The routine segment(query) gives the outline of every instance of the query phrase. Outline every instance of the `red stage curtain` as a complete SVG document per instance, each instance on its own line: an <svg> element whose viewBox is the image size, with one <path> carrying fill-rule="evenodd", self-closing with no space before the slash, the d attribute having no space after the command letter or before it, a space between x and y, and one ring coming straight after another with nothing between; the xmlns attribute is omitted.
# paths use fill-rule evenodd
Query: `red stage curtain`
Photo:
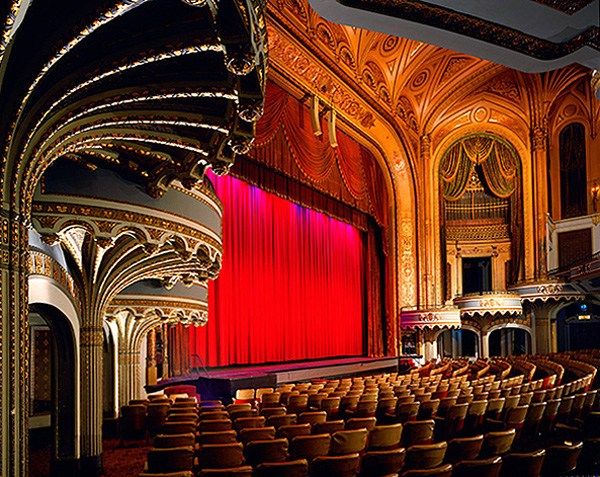
<svg viewBox="0 0 600 477"><path fill-rule="evenodd" d="M207 326L190 331L190 353L199 355L208 366L290 361L336 356L363 355L363 317L365 313L364 250L363 235L358 229L315 211L309 210L232 177L211 178L224 207L223 241L225 249L220 277L209 285L209 321Z"/></svg>

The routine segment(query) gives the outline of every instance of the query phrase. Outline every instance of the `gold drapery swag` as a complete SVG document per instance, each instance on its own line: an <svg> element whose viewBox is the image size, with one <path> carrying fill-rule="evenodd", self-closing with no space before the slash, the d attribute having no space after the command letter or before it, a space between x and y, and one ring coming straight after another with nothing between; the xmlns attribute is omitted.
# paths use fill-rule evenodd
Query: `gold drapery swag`
<svg viewBox="0 0 600 477"><path fill-rule="evenodd" d="M444 156L440 165L440 174L444 199L451 201L458 201L462 196L466 189L475 166L480 165L488 188L494 195L500 198L508 198L514 193L518 186L518 173L519 163L515 153L509 146L495 138L486 136L476 136L461 140L451 147Z"/></svg>

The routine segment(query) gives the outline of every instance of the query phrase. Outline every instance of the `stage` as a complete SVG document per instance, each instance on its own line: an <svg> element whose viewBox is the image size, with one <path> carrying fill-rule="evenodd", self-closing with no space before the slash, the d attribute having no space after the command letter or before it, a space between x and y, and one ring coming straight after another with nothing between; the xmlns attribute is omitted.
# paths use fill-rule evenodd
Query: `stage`
<svg viewBox="0 0 600 477"><path fill-rule="evenodd" d="M236 390L247 388L272 387L291 382L307 381L318 378L333 378L343 376L353 376L396 371L398 367L398 357L379 358L357 357L346 357L296 362L203 369L190 374L161 380L157 385L146 386L147 392L156 392L168 386L180 384L194 384L203 399L220 399L228 401L235 395Z"/></svg>

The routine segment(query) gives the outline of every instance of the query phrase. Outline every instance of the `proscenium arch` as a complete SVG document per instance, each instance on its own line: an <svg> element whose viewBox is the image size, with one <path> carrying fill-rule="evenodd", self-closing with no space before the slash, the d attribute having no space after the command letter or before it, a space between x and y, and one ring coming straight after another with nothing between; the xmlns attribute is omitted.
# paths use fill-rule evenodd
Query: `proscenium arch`
<svg viewBox="0 0 600 477"><path fill-rule="evenodd" d="M524 224L523 237L524 261L524 278L533 278L534 268L534 227L532 187L531 149L530 145L523 140L518 134L503 125L491 123L473 123L458 128L447 135L433 147L432 157L433 161L429 176L429 190L431 194L431 200L429 210L429 217L432 225L431 230L440 230L439 202L440 198L440 185L439 170L440 164L446 152L456 143L462 139L479 135L486 135L491 136L509 145L516 153L520 162L522 203ZM442 268L440 253L434 253L435 269L428 272L440 282L441 278L441 273L445 273L445 264ZM431 238L432 250L440 251L442 246L439 234L433 233Z"/></svg>
<svg viewBox="0 0 600 477"><path fill-rule="evenodd" d="M51 425L53 431L51 474L67 474L75 471L79 457L79 432L78 377L77 370L78 358L75 333L69 318L62 310L53 305L45 303L29 303L29 312L38 314L48 325L52 334L52 368L51 373L53 409L51 415Z"/></svg>

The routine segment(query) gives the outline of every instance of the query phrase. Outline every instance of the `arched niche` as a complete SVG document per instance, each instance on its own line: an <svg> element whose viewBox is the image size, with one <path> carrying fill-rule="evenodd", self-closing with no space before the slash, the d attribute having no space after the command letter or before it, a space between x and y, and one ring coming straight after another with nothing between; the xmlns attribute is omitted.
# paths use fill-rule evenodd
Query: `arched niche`
<svg viewBox="0 0 600 477"><path fill-rule="evenodd" d="M31 342L32 404L30 410L32 416L30 429L30 475L38 475L46 471L51 475L70 475L77 470L79 454L79 418L78 359L75 330L69 318L61 309L47 303L34 302L29 305L29 315ZM36 434L44 437L44 430L48 423L50 432L50 459L47 468L41 460L46 453L46 448L40 447L36 440ZM36 397L39 392L49 399L46 406L47 413L36 413ZM44 416L49 414L49 422L45 422Z"/></svg>
<svg viewBox="0 0 600 477"><path fill-rule="evenodd" d="M438 164L438 214L442 263L442 286L444 290L444 299L448 300L466 293L500 291L506 290L508 284L517 282L524 274L524 210L521 159L513 145L501 137L493 134L477 133L461 137L447 147Z"/></svg>
<svg viewBox="0 0 600 477"><path fill-rule="evenodd" d="M437 340L437 345L438 353L441 358L449 357L453 358L464 357L477 357L481 356L480 345L480 337L478 332L474 329L462 327L463 328L445 330L438 335Z"/></svg>
<svg viewBox="0 0 600 477"><path fill-rule="evenodd" d="M531 329L523 325L509 323L495 326L490 329L487 335L489 351L490 356L516 356L530 354L532 349L532 340Z"/></svg>

